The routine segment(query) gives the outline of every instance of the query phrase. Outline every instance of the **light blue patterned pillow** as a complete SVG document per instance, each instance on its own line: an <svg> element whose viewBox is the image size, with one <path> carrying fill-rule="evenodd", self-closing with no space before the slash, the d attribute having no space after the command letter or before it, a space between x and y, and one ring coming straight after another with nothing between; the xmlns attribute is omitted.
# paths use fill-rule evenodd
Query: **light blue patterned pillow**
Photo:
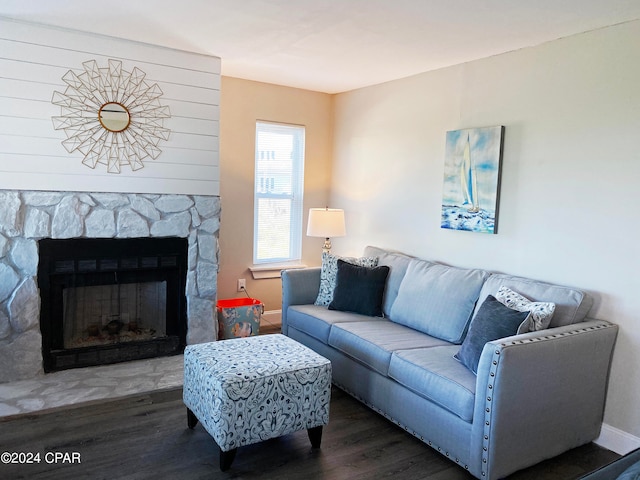
<svg viewBox="0 0 640 480"><path fill-rule="evenodd" d="M378 257L362 257L358 258L352 257L340 257L327 252L323 252L322 259L320 286L319 292L314 305L327 306L331 303L336 284L337 272L338 268L337 264L338 258L354 265L368 267L376 267L378 262Z"/></svg>
<svg viewBox="0 0 640 480"><path fill-rule="evenodd" d="M512 309L521 312L530 312L530 314L525 320L518 330L518 334L533 331L545 330L549 325L555 311L555 304L550 302L533 302L521 295L505 286L501 286L498 291L495 297L499 302Z"/></svg>

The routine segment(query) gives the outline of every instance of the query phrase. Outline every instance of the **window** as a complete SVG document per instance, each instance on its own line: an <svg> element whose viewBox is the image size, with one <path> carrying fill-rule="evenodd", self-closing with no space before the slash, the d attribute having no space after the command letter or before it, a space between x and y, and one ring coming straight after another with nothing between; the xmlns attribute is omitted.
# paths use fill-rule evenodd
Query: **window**
<svg viewBox="0 0 640 480"><path fill-rule="evenodd" d="M305 142L305 127L263 122L256 122L256 133L254 200L254 264L276 263L299 260L301 256L304 152Z"/></svg>

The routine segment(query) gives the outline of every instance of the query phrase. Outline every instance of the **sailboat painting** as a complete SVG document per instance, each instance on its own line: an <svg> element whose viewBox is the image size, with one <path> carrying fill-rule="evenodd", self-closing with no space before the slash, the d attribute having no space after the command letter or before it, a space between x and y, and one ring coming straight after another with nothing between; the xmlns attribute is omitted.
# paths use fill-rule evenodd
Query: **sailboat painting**
<svg viewBox="0 0 640 480"><path fill-rule="evenodd" d="M447 132L446 139L441 228L497 234L497 218L504 131L504 126L495 126L451 131Z"/></svg>

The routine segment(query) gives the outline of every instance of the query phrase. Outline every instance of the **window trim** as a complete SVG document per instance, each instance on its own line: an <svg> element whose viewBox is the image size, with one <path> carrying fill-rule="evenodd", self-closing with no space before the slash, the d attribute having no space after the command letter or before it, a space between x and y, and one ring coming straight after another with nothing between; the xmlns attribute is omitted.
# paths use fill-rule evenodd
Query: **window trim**
<svg viewBox="0 0 640 480"><path fill-rule="evenodd" d="M304 174L306 147L306 127L302 125L262 120L256 120L256 124L254 156L254 171L253 192L254 198L253 221L253 250L252 257L254 268L256 272L272 270L273 276L268 278L280 277L281 266L287 267L292 264L299 265L302 257L302 244L304 203ZM268 130L268 126L274 126L273 132L279 129L297 139L300 145L294 147L294 151L298 151L302 158L292 163L291 175L292 179L291 193L258 192L257 163L259 159L258 140L261 125L266 126L263 131ZM257 258L258 250L258 217L259 199L270 199L289 199L291 203L291 218L296 218L290 222L289 249L290 257L274 257L262 260ZM297 129L297 134L292 130L287 129Z"/></svg>
<svg viewBox="0 0 640 480"><path fill-rule="evenodd" d="M297 262L285 263L261 264L248 267L253 279L280 278L282 270L295 269L303 269L309 266L301 263Z"/></svg>

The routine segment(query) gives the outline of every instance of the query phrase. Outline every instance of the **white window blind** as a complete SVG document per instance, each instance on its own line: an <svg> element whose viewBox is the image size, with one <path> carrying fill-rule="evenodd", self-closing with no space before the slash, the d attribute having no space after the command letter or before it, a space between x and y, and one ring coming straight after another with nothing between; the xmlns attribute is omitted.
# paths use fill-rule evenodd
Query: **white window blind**
<svg viewBox="0 0 640 480"><path fill-rule="evenodd" d="M303 186L305 133L305 127L264 122L256 122L256 133L254 204L254 264L272 263L301 260Z"/></svg>

